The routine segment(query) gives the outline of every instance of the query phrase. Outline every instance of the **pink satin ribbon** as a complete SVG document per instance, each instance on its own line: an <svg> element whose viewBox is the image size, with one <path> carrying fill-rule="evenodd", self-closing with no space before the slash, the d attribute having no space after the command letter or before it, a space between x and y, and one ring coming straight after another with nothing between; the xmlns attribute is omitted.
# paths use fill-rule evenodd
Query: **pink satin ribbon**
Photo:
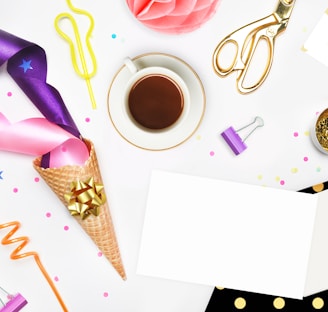
<svg viewBox="0 0 328 312"><path fill-rule="evenodd" d="M40 156L50 152L50 160L49 167L61 167L67 165L83 165L89 156L89 152L84 142L55 124L50 122L44 118L30 118L12 124L1 112L0 114L0 150L26 154L36 156Z"/></svg>

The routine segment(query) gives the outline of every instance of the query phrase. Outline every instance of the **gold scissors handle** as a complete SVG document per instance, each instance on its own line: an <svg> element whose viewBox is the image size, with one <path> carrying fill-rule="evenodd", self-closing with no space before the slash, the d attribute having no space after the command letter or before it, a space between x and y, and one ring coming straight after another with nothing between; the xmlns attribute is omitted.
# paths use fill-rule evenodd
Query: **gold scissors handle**
<svg viewBox="0 0 328 312"><path fill-rule="evenodd" d="M274 13L266 17L251 23L238 29L227 36L218 44L213 53L213 66L216 73L221 77L225 77L231 73L237 71L237 77L236 81L238 91L243 94L249 93L256 90L266 79L271 68L273 60L275 39L278 34L285 30L294 4L296 0L279 0L277 7ZM266 41L268 48L267 63L261 76L255 83L249 86L245 86L245 80L255 52L260 41ZM235 53L231 63L227 67L222 66L220 59L223 49L229 45L231 45L235 48Z"/></svg>

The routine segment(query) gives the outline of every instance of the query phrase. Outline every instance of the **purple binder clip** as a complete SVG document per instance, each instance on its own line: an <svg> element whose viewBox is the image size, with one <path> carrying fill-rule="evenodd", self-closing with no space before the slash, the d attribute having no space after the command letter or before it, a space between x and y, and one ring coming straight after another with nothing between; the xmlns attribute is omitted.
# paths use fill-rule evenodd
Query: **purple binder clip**
<svg viewBox="0 0 328 312"><path fill-rule="evenodd" d="M21 310L27 303L26 299L20 294L18 293L10 299L10 301L6 303L4 307L0 309L0 312L17 312Z"/></svg>
<svg viewBox="0 0 328 312"><path fill-rule="evenodd" d="M257 129L255 128L262 127L264 124L262 118L261 118L257 116L252 123L249 124L237 130L236 130L231 126L221 133L221 135L226 142L236 155L238 155L244 151L247 147L246 143L245 145L245 140ZM249 132L245 137L244 139L241 138L237 132L238 132L251 126L254 125L253 129L249 131Z"/></svg>
<svg viewBox="0 0 328 312"><path fill-rule="evenodd" d="M4 307L0 308L0 312L17 312L21 310L27 303L27 301L21 294L11 295L1 287L0 286L0 290L4 293L5 293L9 301L5 303L0 297L0 305L3 304L1 305Z"/></svg>

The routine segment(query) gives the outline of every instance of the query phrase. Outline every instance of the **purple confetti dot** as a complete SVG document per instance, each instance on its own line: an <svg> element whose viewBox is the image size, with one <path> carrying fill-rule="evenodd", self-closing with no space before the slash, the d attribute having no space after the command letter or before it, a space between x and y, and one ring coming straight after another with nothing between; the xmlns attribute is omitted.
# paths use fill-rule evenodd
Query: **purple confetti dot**
<svg viewBox="0 0 328 312"><path fill-rule="evenodd" d="M64 230L67 231L69 230L69 226L65 225L67 226L64 226Z"/></svg>
<svg viewBox="0 0 328 312"><path fill-rule="evenodd" d="M295 132L293 133L294 137L298 137L299 133L298 135L298 132Z"/></svg>
<svg viewBox="0 0 328 312"><path fill-rule="evenodd" d="M86 120L85 121L88 123L92 120L88 117L84 119Z"/></svg>
<svg viewBox="0 0 328 312"><path fill-rule="evenodd" d="M283 181L282 179L280 182L280 185L284 185L285 183L284 179Z"/></svg>
<svg viewBox="0 0 328 312"><path fill-rule="evenodd" d="M8 91L10 92L7 92L7 96L10 97L12 96L12 92Z"/></svg>
<svg viewBox="0 0 328 312"><path fill-rule="evenodd" d="M303 159L306 163L308 161L308 157L304 157Z"/></svg>
<svg viewBox="0 0 328 312"><path fill-rule="evenodd" d="M51 213L49 212L47 212L46 215L47 218L50 218L51 217Z"/></svg>
<svg viewBox="0 0 328 312"><path fill-rule="evenodd" d="M13 188L13 192L16 193L18 192L18 188L14 187L16 188Z"/></svg>

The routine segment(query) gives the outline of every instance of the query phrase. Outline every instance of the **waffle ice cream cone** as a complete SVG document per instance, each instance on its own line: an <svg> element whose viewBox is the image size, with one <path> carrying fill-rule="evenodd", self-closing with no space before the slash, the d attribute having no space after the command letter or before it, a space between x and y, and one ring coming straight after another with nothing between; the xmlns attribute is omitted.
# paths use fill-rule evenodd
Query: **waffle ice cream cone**
<svg viewBox="0 0 328 312"><path fill-rule="evenodd" d="M83 166L65 166L58 168L43 168L40 166L41 162L41 157L36 158L33 162L33 166L48 185L67 208L68 204L66 197L64 196L70 192L72 182L83 181L93 178L96 183L102 184L102 179L93 143L91 141L84 139L90 151L90 157ZM83 220L80 215L74 215L74 217L81 226L98 247L100 251L104 254L119 274L125 281L126 277L124 267L122 262L114 228L107 201L105 201L100 207L98 216L92 214Z"/></svg>

